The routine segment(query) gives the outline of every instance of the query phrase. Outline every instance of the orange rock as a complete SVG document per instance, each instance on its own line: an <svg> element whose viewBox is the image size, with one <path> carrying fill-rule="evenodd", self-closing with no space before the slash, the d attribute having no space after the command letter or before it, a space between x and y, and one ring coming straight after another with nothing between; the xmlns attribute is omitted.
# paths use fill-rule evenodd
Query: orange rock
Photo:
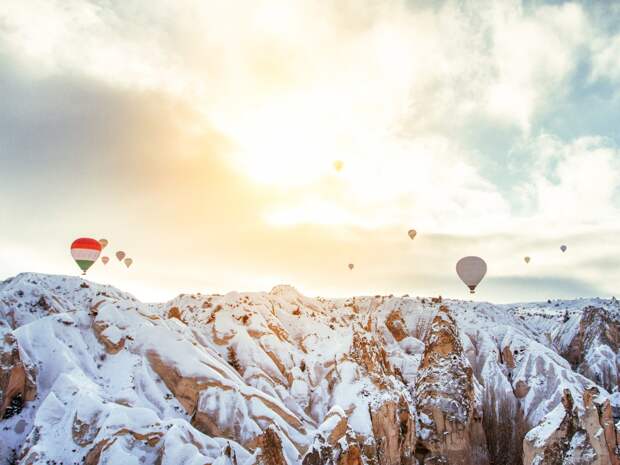
<svg viewBox="0 0 620 465"><path fill-rule="evenodd" d="M476 402L474 388L473 371L463 351L456 324L447 307L443 304L434 318L425 339L425 349L418 376L416 391L417 413L422 416L423 437L416 445L416 455L424 459L426 463L444 463L464 465L483 465L488 463L486 440L481 421L480 406Z"/></svg>
<svg viewBox="0 0 620 465"><path fill-rule="evenodd" d="M0 419L19 413L24 402L35 400L36 392L36 370L32 367L26 366L21 359L18 343L11 332L5 332L3 338L3 343L0 347L7 347L9 350L0 351Z"/></svg>
<svg viewBox="0 0 620 465"><path fill-rule="evenodd" d="M518 380L514 389L514 392L515 396L519 399L524 398L528 393L530 389L530 388L524 381L520 380Z"/></svg>
<svg viewBox="0 0 620 465"><path fill-rule="evenodd" d="M386 325L388 329L397 342L399 342L408 336L407 329L405 322L399 309L398 309L391 312L388 316L386 320Z"/></svg>
<svg viewBox="0 0 620 465"><path fill-rule="evenodd" d="M96 321L93 325L93 330L96 336L98 341L103 345L107 353L111 354L115 354L124 348L125 341L125 337L120 338L118 341L113 341L108 338L104 333L110 326L106 321Z"/></svg>
<svg viewBox="0 0 620 465"><path fill-rule="evenodd" d="M168 311L167 318L175 318L184 323L186 323L185 322L182 317L181 312L177 306L170 308Z"/></svg>
<svg viewBox="0 0 620 465"><path fill-rule="evenodd" d="M257 465L287 465L287 462L284 457L281 440L276 432L273 428L269 428L259 437L258 444L261 450L261 451L257 459Z"/></svg>

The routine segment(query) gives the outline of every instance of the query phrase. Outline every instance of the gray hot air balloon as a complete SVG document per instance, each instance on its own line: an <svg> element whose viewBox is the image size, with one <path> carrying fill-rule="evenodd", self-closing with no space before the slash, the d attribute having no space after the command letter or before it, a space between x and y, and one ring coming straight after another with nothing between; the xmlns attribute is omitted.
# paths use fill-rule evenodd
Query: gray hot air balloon
<svg viewBox="0 0 620 465"><path fill-rule="evenodd" d="M456 271L461 280L469 287L471 294L475 293L476 286L479 284L484 277L487 271L487 266L484 260L479 257L473 256L469 256L460 259L456 265Z"/></svg>
<svg viewBox="0 0 620 465"><path fill-rule="evenodd" d="M414 229L412 229L408 231L408 233L409 237L413 240L416 236L417 235L417 231Z"/></svg>
<svg viewBox="0 0 620 465"><path fill-rule="evenodd" d="M524 257L524 260L526 264L530 264L529 263L531 259L529 256L525 256L527 257Z"/></svg>
<svg viewBox="0 0 620 465"><path fill-rule="evenodd" d="M567 250L567 246L565 245L561 245L561 247L560 248L562 252L565 252Z"/></svg>

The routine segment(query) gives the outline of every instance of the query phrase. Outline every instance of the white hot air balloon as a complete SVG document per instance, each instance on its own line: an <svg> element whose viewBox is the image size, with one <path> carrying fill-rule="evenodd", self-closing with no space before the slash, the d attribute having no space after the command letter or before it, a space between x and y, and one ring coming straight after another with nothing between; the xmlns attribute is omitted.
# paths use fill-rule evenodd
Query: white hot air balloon
<svg viewBox="0 0 620 465"><path fill-rule="evenodd" d="M484 277L487 271L487 267L486 263L482 258L474 256L469 256L460 259L456 265L456 271L461 280L469 287L471 294L475 293L476 286L479 284Z"/></svg>

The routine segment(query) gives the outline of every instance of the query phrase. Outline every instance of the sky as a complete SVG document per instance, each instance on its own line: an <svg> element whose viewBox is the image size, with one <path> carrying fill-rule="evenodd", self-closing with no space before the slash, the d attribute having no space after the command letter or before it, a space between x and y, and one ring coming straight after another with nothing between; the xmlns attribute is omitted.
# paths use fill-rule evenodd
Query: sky
<svg viewBox="0 0 620 465"><path fill-rule="evenodd" d="M402 294L471 298L454 271L456 260L467 255L481 255L489 266L475 299L504 302L615 295L620 276L620 4L613 2L339 0L335 2L298 0L5 0L0 3L0 280L25 271L78 275L68 249L73 239L83 236L108 239L107 256L122 248L135 262L129 271L114 259L105 267L97 262L88 273L89 279L115 285L147 301L167 300L182 292L266 291L284 282L309 295ZM413 242L406 235L411 227L419 232ZM333 168L335 159L344 162L341 172Z"/></svg>

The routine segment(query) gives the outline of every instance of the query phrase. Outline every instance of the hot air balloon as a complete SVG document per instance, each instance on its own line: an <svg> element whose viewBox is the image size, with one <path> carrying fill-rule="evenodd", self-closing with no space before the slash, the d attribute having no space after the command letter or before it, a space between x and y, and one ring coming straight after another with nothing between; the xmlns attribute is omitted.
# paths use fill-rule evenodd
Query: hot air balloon
<svg viewBox="0 0 620 465"><path fill-rule="evenodd" d="M101 259L102 263L106 266L109 261L109 257L105 256L104 255Z"/></svg>
<svg viewBox="0 0 620 465"><path fill-rule="evenodd" d="M469 256L460 259L456 265L456 271L461 280L469 287L471 294L475 293L476 286L479 284L485 275L487 270L487 266L484 260L479 257L473 256Z"/></svg>
<svg viewBox="0 0 620 465"><path fill-rule="evenodd" d="M126 255L124 251L117 251L115 255L118 260L118 261L122 261L125 257Z"/></svg>
<svg viewBox="0 0 620 465"><path fill-rule="evenodd" d="M133 262L134 261L130 258L125 258L124 261L124 263L128 269L132 264Z"/></svg>
<svg viewBox="0 0 620 465"><path fill-rule="evenodd" d="M348 266L349 269L352 270L354 269L354 264L350 263Z"/></svg>
<svg viewBox="0 0 620 465"><path fill-rule="evenodd" d="M561 245L561 247L560 248L562 252L565 252L567 250L567 246L565 245Z"/></svg>
<svg viewBox="0 0 620 465"><path fill-rule="evenodd" d="M71 245L71 255L85 275L87 270L92 266L99 256L101 251L101 245L97 240L90 238L78 238Z"/></svg>
<svg viewBox="0 0 620 465"><path fill-rule="evenodd" d="M344 164L343 161L339 160L337 160L333 162L334 169L339 172L342 170Z"/></svg>
<svg viewBox="0 0 620 465"><path fill-rule="evenodd" d="M412 229L408 231L408 233L409 237L413 240L416 236L417 235L417 231L414 229Z"/></svg>
<svg viewBox="0 0 620 465"><path fill-rule="evenodd" d="M524 257L524 260L526 264L530 264L529 263L531 259L529 256L525 256L527 257Z"/></svg>
<svg viewBox="0 0 620 465"><path fill-rule="evenodd" d="M101 240L100 238L98 242L100 243L102 249L104 249L108 244L109 243L107 239L102 238Z"/></svg>

